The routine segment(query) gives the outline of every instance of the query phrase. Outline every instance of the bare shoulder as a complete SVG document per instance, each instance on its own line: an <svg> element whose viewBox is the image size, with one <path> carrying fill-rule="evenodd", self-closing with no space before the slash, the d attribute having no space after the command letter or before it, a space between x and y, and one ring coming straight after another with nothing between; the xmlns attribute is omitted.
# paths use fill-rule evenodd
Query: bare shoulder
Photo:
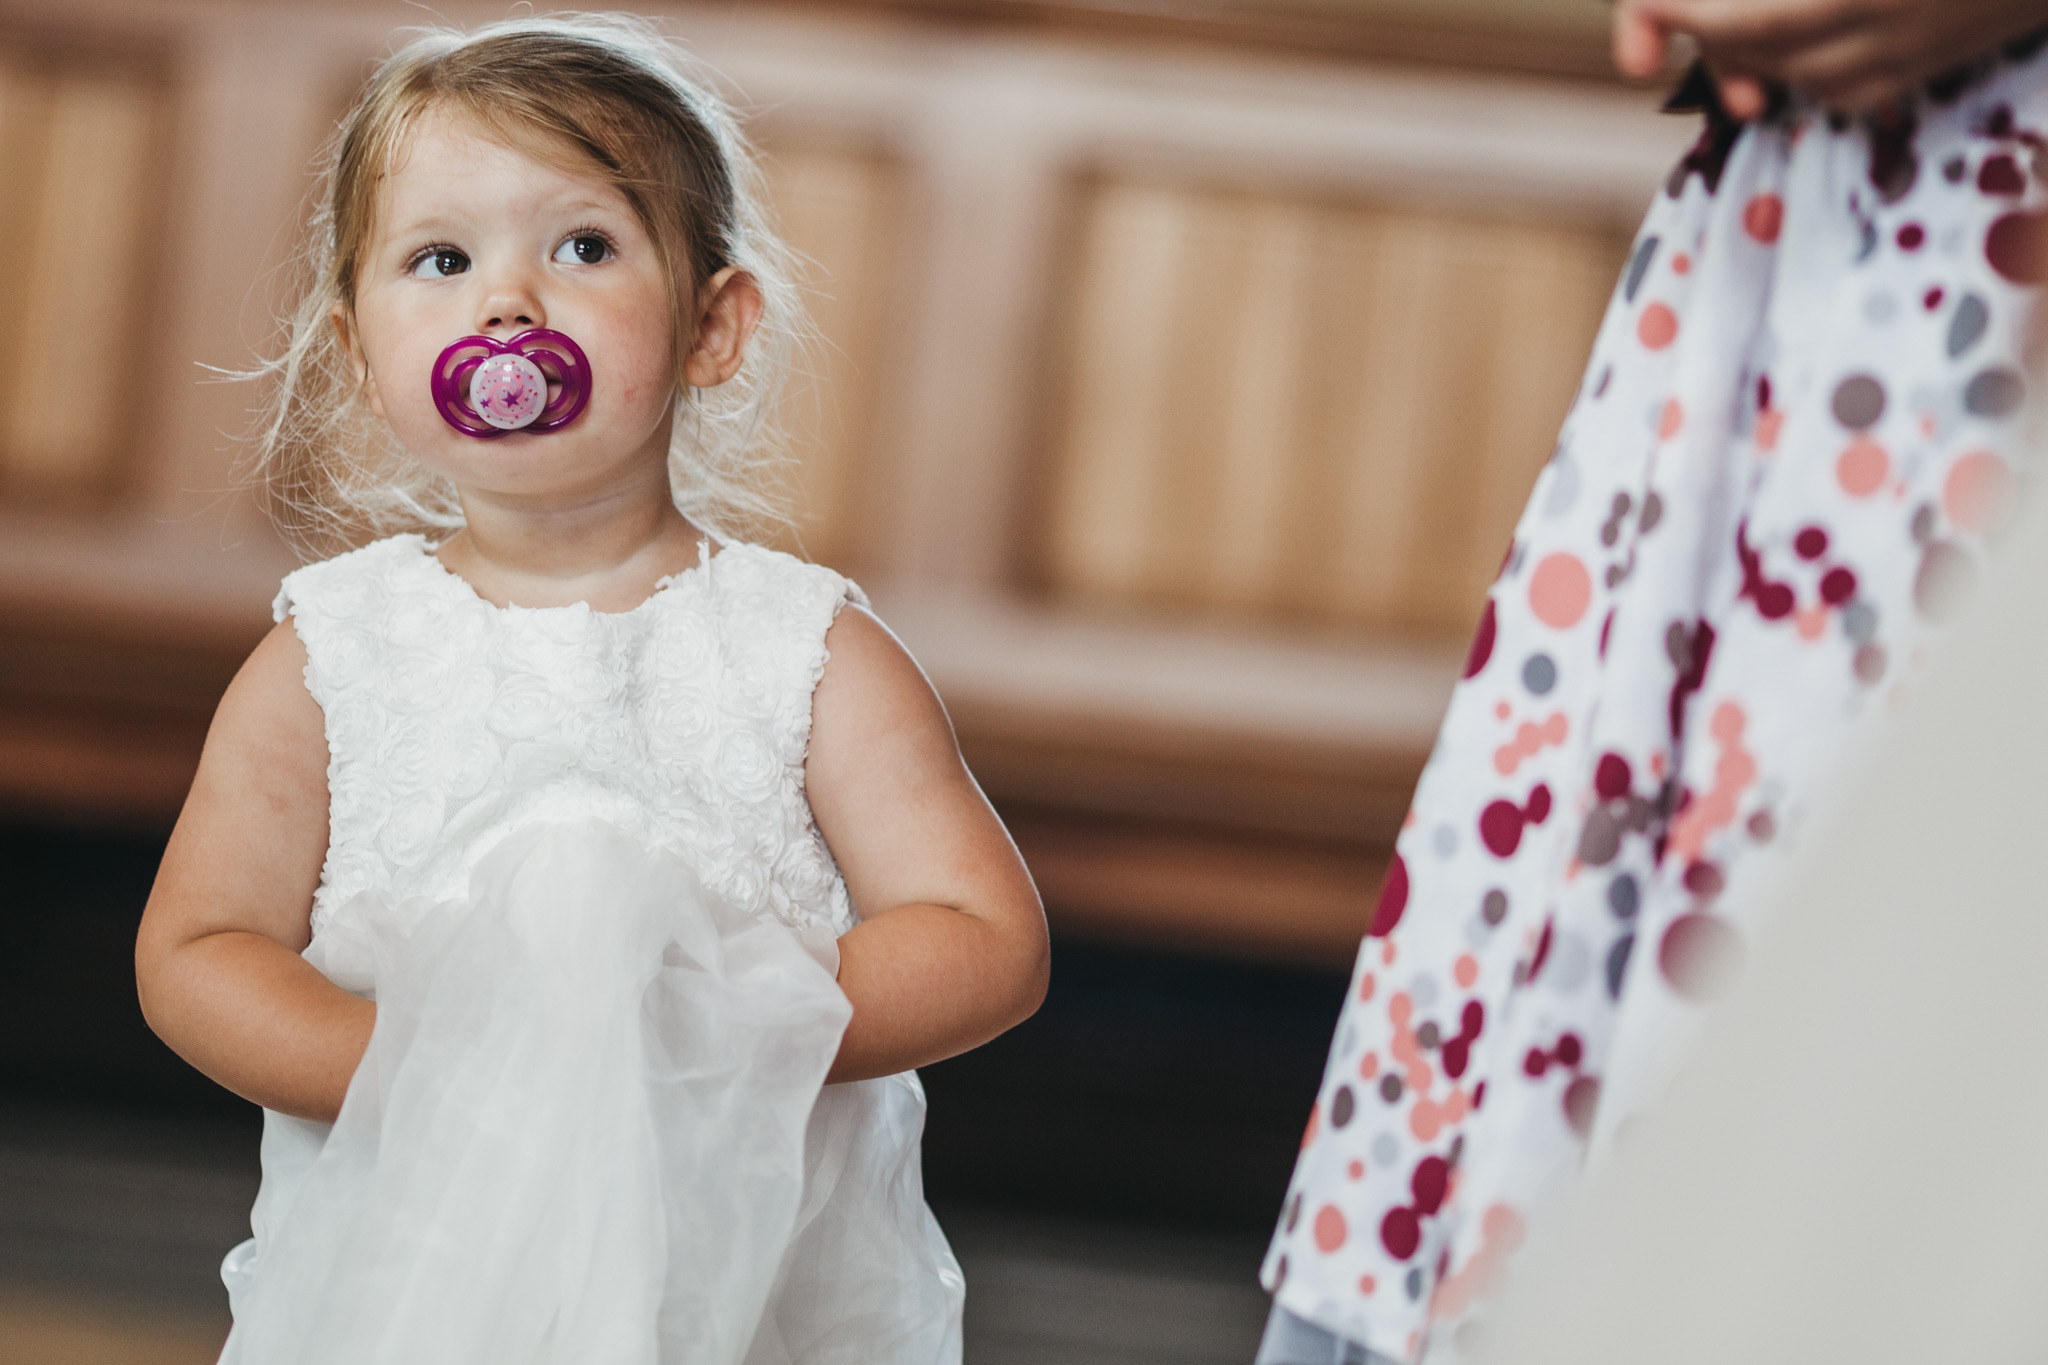
<svg viewBox="0 0 2048 1365"><path fill-rule="evenodd" d="M307 650L289 620L274 627L250 654L223 696L207 741L207 757L227 757L217 750L252 748L272 762L282 760L295 769L316 760L323 788L327 760L324 715L306 685Z"/></svg>
<svg viewBox="0 0 2048 1365"><path fill-rule="evenodd" d="M813 699L813 749L840 739L910 729L952 745L951 727L931 683L897 636L870 611L855 602L841 607L826 635L828 660Z"/></svg>

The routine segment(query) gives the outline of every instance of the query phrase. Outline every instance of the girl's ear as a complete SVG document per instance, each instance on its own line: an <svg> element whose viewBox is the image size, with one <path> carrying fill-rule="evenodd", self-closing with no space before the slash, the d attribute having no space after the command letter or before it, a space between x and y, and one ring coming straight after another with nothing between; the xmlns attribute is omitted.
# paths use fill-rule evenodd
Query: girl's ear
<svg viewBox="0 0 2048 1365"><path fill-rule="evenodd" d="M737 266L727 266L708 280L698 295L700 299L691 348L682 365L685 380L692 388L709 388L728 381L739 371L744 360L745 349L761 319L766 304L756 279Z"/></svg>
<svg viewBox="0 0 2048 1365"><path fill-rule="evenodd" d="M366 399L374 414L381 419L385 416L374 377L370 372L366 358L355 335L350 315L344 304L336 303L330 311L330 320L341 348L355 374L358 390Z"/></svg>

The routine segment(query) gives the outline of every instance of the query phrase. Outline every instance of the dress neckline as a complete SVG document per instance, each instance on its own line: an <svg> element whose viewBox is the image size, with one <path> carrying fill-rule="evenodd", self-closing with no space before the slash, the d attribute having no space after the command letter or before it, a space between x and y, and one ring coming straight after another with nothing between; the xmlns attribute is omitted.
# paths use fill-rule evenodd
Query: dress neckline
<svg viewBox="0 0 2048 1365"><path fill-rule="evenodd" d="M707 573L714 555L724 553L731 547L700 531L698 563L658 579L650 593L635 605L620 611L598 611L585 600L553 606L532 607L511 603L502 606L485 597L464 577L439 559L436 546L428 544L425 535L411 533L399 538L410 541L425 569L444 582L448 589L501 617L569 613L601 618L630 619L650 610L687 580Z"/></svg>

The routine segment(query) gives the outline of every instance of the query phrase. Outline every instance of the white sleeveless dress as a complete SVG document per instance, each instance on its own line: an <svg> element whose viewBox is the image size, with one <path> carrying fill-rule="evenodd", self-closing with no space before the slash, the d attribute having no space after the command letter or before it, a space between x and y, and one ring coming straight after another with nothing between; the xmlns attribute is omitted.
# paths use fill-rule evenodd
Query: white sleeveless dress
<svg viewBox="0 0 2048 1365"><path fill-rule="evenodd" d="M308 689L323 709L329 746L330 836L305 957L341 986L378 1000L377 1031L332 1128L267 1111L253 1233L223 1264L236 1323L221 1360L247 1365L941 1365L960 1360L961 1275L923 1198L918 1155L925 1101L914 1074L823 1087L850 1010L836 983L836 938L854 923L848 895L805 803L803 766L829 623L860 591L835 573L753 545L730 544L625 613L493 607L436 560L420 536L397 536L291 574L276 604L306 645Z"/></svg>

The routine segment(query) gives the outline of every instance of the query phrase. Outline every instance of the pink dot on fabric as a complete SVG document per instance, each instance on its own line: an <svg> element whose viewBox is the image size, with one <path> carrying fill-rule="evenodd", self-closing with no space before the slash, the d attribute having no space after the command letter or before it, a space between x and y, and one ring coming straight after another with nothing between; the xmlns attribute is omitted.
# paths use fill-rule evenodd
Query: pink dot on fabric
<svg viewBox="0 0 2048 1365"><path fill-rule="evenodd" d="M1410 1114L1409 1127L1416 1139L1425 1142L1432 1141L1441 1130L1442 1116L1439 1105L1425 1098L1417 1101Z"/></svg>
<svg viewBox="0 0 2048 1365"><path fill-rule="evenodd" d="M1683 405L1675 398L1667 400L1660 410L1657 429L1659 438L1663 440L1670 440L1682 429L1684 418Z"/></svg>
<svg viewBox="0 0 2048 1365"><path fill-rule="evenodd" d="M1405 911L1409 893L1409 878L1405 860L1398 852L1391 861L1368 933L1369 937L1385 937L1398 925Z"/></svg>
<svg viewBox="0 0 2048 1365"><path fill-rule="evenodd" d="M1364 1275L1358 1280L1359 1292L1363 1295L1372 1295L1376 1289L1376 1281L1374 1276Z"/></svg>
<svg viewBox="0 0 2048 1365"><path fill-rule="evenodd" d="M1479 972L1478 962L1472 954L1461 954L1454 964L1453 971L1453 978L1461 988L1469 989L1477 979Z"/></svg>
<svg viewBox="0 0 2048 1365"><path fill-rule="evenodd" d="M1361 1003L1368 1002L1373 998L1376 988L1376 976L1368 971L1362 978L1358 992L1358 997Z"/></svg>
<svg viewBox="0 0 2048 1365"><path fill-rule="evenodd" d="M1570 553L1560 551L1549 555L1539 562L1531 577L1528 591L1531 608L1541 622L1555 629L1567 629L1577 624L1583 617L1590 603L1592 588L1591 575L1581 561Z"/></svg>
<svg viewBox="0 0 2048 1365"><path fill-rule="evenodd" d="M1362 1179L1365 1173L1364 1162L1354 1159L1347 1164L1347 1176L1354 1181Z"/></svg>
<svg viewBox="0 0 2048 1365"><path fill-rule="evenodd" d="M1743 228L1754 240L1766 245L1774 244L1778 238L1782 227L1784 208L1782 199L1776 194L1764 193L1752 197L1743 209Z"/></svg>
<svg viewBox="0 0 2048 1365"><path fill-rule="evenodd" d="M1884 447L1875 441L1867 438L1859 438L1851 443L1837 460L1836 473L1840 486L1852 496L1866 497L1882 488L1889 471L1889 456Z"/></svg>
<svg viewBox="0 0 2048 1365"><path fill-rule="evenodd" d="M1660 943L1658 961L1661 974L1680 996L1700 1004L1721 998L1731 988L1740 971L1743 953L1741 941L1735 929L1725 920L1706 912L1692 912L1679 917L1667 928Z"/></svg>
<svg viewBox="0 0 2048 1365"><path fill-rule="evenodd" d="M1692 263L1691 258L1686 253L1676 253L1672 259L1672 269L1674 273L1682 276L1690 273Z"/></svg>
<svg viewBox="0 0 2048 1365"><path fill-rule="evenodd" d="M1414 1254L1420 1243L1420 1225L1416 1213L1408 1207L1397 1207L1387 1213L1382 1222L1380 1232L1382 1244L1390 1256L1397 1260L1406 1260Z"/></svg>
<svg viewBox="0 0 2048 1365"><path fill-rule="evenodd" d="M1348 1235L1348 1227L1342 1214L1335 1206L1326 1204L1318 1211L1313 1224L1313 1235L1317 1247L1326 1254L1334 1252L1344 1244Z"/></svg>
<svg viewBox="0 0 2048 1365"><path fill-rule="evenodd" d="M1671 308L1662 302L1651 302L1643 311L1639 317L1637 330L1639 339L1644 346L1651 350L1661 350L1668 346L1676 339L1679 328L1678 318Z"/></svg>
<svg viewBox="0 0 2048 1365"><path fill-rule="evenodd" d="M2009 519L2014 507L2014 480L2009 468L2001 458L1988 452L1974 452L1960 457L1951 468L1944 483L1943 504L1949 518L1959 528L1980 533L1996 531Z"/></svg>

